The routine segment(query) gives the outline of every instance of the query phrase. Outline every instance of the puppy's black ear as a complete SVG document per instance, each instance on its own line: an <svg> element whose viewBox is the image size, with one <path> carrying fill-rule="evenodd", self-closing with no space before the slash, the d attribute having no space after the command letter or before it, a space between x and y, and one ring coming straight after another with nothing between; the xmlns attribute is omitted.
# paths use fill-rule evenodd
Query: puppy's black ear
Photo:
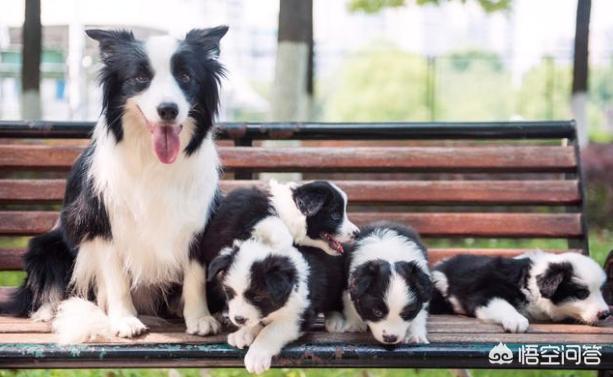
<svg viewBox="0 0 613 377"><path fill-rule="evenodd" d="M546 298L551 299L555 294L558 288L563 281L570 278L572 275L572 266L567 263L553 263L548 266L546 271L536 277L537 284L539 288L541 295Z"/></svg>
<svg viewBox="0 0 613 377"><path fill-rule="evenodd" d="M330 193L324 188L317 185L317 181L313 183L305 184L296 188L293 193L293 199L300 211L307 217L312 216L318 212L319 212L326 202Z"/></svg>
<svg viewBox="0 0 613 377"><path fill-rule="evenodd" d="M112 30L90 29L85 31L89 37L95 40L99 43L100 55L103 62L107 63L110 57L112 57L115 52L117 52L120 46L134 42L135 40L133 33L125 30Z"/></svg>
<svg viewBox="0 0 613 377"><path fill-rule="evenodd" d="M283 304L287 299L294 287L297 281L297 272L292 262L285 257L266 258L263 268L263 274L265 281L266 289L270 294L272 301L277 304Z"/></svg>
<svg viewBox="0 0 613 377"><path fill-rule="evenodd" d="M395 262L395 268L398 274L403 277L409 288L414 290L419 299L424 302L431 300L433 288L432 282L430 278L416 263L410 262Z"/></svg>
<svg viewBox="0 0 613 377"><path fill-rule="evenodd" d="M188 43L201 46L210 52L213 58L218 58L220 51L220 41L230 28L224 24L216 27L201 29L193 29L186 34L185 41Z"/></svg>
<svg viewBox="0 0 613 377"><path fill-rule="evenodd" d="M221 278L233 262L235 253L233 252L228 252L219 255L209 263L207 275L207 281L212 281L217 278Z"/></svg>
<svg viewBox="0 0 613 377"><path fill-rule="evenodd" d="M368 289L379 281L389 276L390 272L388 264L381 260L376 260L374 261L367 262L357 267L351 274L349 281L349 292L351 296L356 298L362 296Z"/></svg>

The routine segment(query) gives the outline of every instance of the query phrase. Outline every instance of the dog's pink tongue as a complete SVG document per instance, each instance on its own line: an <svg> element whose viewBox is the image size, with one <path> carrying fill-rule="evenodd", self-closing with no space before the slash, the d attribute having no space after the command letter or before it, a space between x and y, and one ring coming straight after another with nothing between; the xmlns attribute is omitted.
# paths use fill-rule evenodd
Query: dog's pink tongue
<svg viewBox="0 0 613 377"><path fill-rule="evenodd" d="M161 163L170 164L176 160L180 147L179 134L181 130L181 126L175 126L155 125L152 131L153 145L155 153L160 161Z"/></svg>

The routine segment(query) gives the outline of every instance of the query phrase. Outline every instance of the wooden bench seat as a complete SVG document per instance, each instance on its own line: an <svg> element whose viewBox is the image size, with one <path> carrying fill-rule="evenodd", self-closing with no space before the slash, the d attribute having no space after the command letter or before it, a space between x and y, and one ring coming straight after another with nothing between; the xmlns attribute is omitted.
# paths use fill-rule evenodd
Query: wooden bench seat
<svg viewBox="0 0 613 377"><path fill-rule="evenodd" d="M263 184L258 178L260 173L301 173L303 180L333 179L348 193L350 218L358 225L381 219L394 220L412 225L422 234L429 248L431 262L460 253L515 256L534 246L543 245L552 252L589 252L585 211L584 188L574 124L565 122L336 124L221 124L218 138L224 169L222 191L228 191L241 186ZM429 322L430 345L404 345L389 349L375 343L368 334L326 334L320 328L285 349L274 366L334 367L338 366L373 367L489 368L488 354L494 345L503 342L516 354L523 344L553 344L600 345L601 365L562 365L555 368L613 369L613 320L599 327L562 324L533 324L527 334L506 334L497 326L458 316L432 316ZM49 229L56 221L64 190L66 173L85 145L93 124L64 122L0 122L0 271L22 270L21 258L28 238ZM242 352L225 344L223 336L201 337L185 335L181 324L152 325L151 333L133 340L117 339L108 342L74 346L56 346L48 325L24 319L0 317L0 366L5 367L189 367L242 366ZM260 142L272 140L303 140L304 146L276 146ZM504 368L545 368L545 365L522 365L515 361ZM1 300L14 288L0 288Z"/></svg>

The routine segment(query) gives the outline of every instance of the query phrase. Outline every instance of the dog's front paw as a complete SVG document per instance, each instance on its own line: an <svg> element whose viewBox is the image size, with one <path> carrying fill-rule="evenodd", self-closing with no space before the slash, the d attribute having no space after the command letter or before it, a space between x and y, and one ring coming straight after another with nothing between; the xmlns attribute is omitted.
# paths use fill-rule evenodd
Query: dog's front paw
<svg viewBox="0 0 613 377"><path fill-rule="evenodd" d="M250 347L244 359L245 367L249 373L260 374L271 368L271 364L272 358L275 355L268 350L255 347Z"/></svg>
<svg viewBox="0 0 613 377"><path fill-rule="evenodd" d="M518 314L502 319L502 325L505 331L513 333L522 333L527 331L529 326L529 322L527 318L522 315Z"/></svg>
<svg viewBox="0 0 613 377"><path fill-rule="evenodd" d="M325 315L325 327L328 332L335 332L339 333L341 332L345 332L346 322L344 317L342 313L338 312L331 312Z"/></svg>
<svg viewBox="0 0 613 377"><path fill-rule="evenodd" d="M243 327L236 331L228 335L227 342L232 346L237 348L242 349L252 344L257 334L255 331L251 331L251 329Z"/></svg>
<svg viewBox="0 0 613 377"><path fill-rule="evenodd" d="M185 318L186 326L186 333L194 335L206 336L207 335L217 334L221 328L219 321L210 315L204 315L199 317L193 318Z"/></svg>
<svg viewBox="0 0 613 377"><path fill-rule="evenodd" d="M405 338L404 343L411 344L428 344L430 343L425 333L421 334L410 334Z"/></svg>
<svg viewBox="0 0 613 377"><path fill-rule="evenodd" d="M147 328L137 317L133 316L126 316L111 320L111 328L114 335L125 338L129 338L137 336L142 334L146 332Z"/></svg>

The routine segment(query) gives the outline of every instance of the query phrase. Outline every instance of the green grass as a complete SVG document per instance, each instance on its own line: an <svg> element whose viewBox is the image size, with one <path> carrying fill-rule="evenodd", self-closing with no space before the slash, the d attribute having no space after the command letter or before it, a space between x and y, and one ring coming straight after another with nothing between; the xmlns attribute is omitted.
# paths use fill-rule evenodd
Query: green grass
<svg viewBox="0 0 613 377"><path fill-rule="evenodd" d="M209 377L244 377L252 376L242 369L184 369L178 370L158 369L88 370L32 370L10 371L0 371L0 377ZM274 369L261 375L265 377L390 377L450 377L453 375L447 370L441 369L437 370L393 369ZM590 371L548 371L530 370L524 371L502 370L473 370L473 377L594 377L597 373Z"/></svg>

